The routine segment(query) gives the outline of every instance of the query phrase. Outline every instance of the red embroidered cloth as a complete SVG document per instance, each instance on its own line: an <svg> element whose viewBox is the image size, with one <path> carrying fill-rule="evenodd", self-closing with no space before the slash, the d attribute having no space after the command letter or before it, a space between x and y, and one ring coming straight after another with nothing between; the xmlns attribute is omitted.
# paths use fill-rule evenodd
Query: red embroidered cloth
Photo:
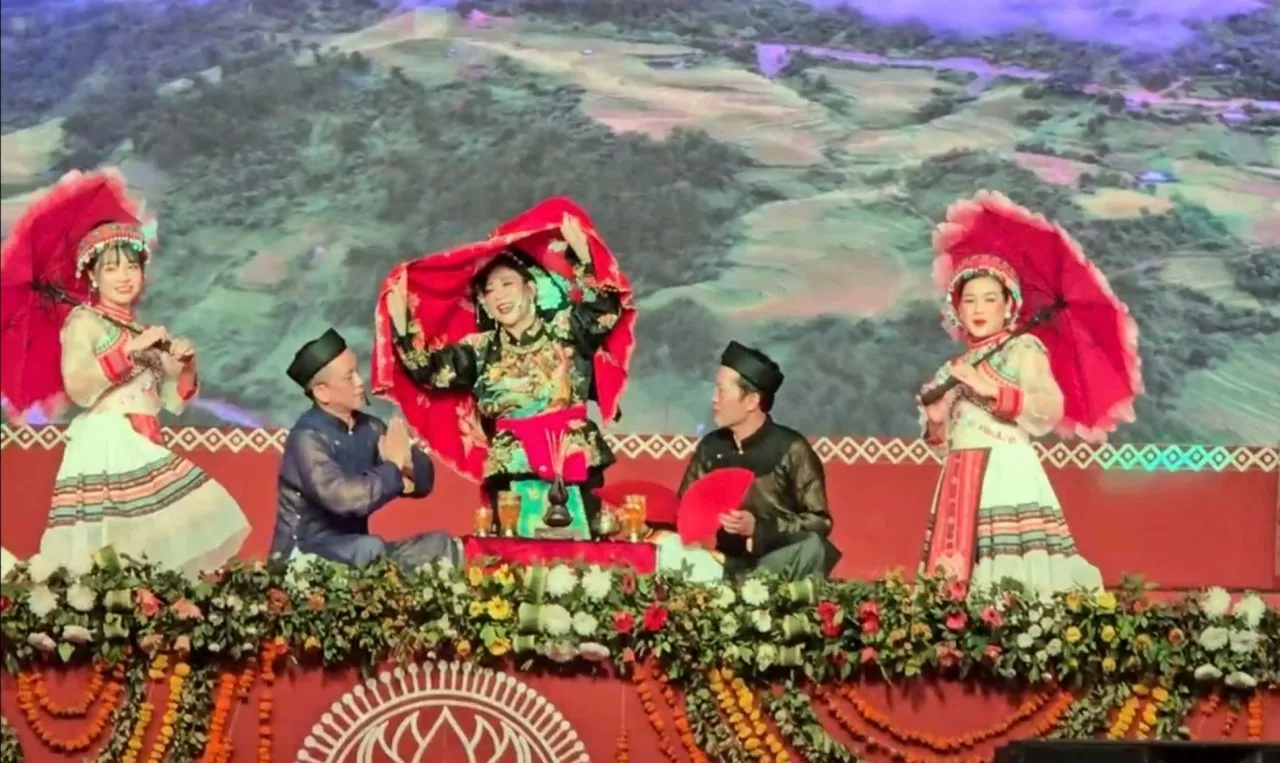
<svg viewBox="0 0 1280 763"><path fill-rule="evenodd" d="M463 540L465 558L470 559L495 558L512 565L529 565L562 562L568 563L581 562L607 567L629 567L641 574L653 574L657 566L657 547L645 542L634 543L619 541L581 541L569 540L466 536Z"/></svg>
<svg viewBox="0 0 1280 763"><path fill-rule="evenodd" d="M593 381L603 422L613 421L626 383L633 348L636 311L629 281L586 212L568 198L558 197L543 202L498 228L488 240L429 255L395 266L385 279L377 307L371 374L373 393L394 400L415 432L428 442L435 457L471 481L482 481L489 442L476 408L472 389L419 389L398 364L393 349L394 335L385 297L402 277L406 282L410 312L423 330L422 338L431 349L462 342L481 330L470 288L471 279L502 251L515 245L534 259L538 266L572 281L574 271L560 248L566 244L589 262L587 285L619 294L623 312L595 356ZM580 301L582 292L576 288L570 299Z"/></svg>

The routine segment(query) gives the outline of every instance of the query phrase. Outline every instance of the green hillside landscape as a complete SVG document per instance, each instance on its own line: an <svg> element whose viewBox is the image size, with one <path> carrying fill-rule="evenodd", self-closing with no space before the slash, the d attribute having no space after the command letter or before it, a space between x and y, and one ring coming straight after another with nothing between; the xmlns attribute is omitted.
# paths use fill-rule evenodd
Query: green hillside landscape
<svg viewBox="0 0 1280 763"><path fill-rule="evenodd" d="M1191 72L1156 91L1120 72L1071 79L1025 62L932 66L928 46L847 56L861 42L802 49L783 39L759 49L741 32L592 20L589 13L429 10L386 16L360 1L294 2L275 10L244 1L160 13L141 22L136 62L109 35L94 64L73 76L47 78L24 52L46 43L39 26L5 9L3 219L6 230L30 198L67 168L118 165L160 218L161 245L145 316L193 338L202 349L205 405L187 414L191 422L287 424L306 404L282 373L297 345L332 324L364 350L371 342L373 299L384 274L395 262L479 237L503 219L552 194L570 194L590 210L641 294L640 340L622 430L690 433L707 421L708 379L728 338L757 343L782 359L788 378L778 405L779 418L814 435L916 435L912 392L953 349L940 327L930 274L930 231L953 199L994 188L1066 225L1105 272L1140 322L1147 393L1138 406L1139 420L1113 440L1274 444L1280 437L1280 155L1280 114ZM89 18L80 24L99 31L121 19Z"/></svg>

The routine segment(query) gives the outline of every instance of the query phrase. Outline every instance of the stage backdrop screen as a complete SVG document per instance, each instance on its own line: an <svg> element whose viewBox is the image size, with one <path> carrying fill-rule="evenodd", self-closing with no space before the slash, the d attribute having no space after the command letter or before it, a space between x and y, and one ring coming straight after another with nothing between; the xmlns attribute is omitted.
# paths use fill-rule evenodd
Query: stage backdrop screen
<svg viewBox="0 0 1280 763"><path fill-rule="evenodd" d="M1018 0L809 3L795 0L490 0L450 6L358 0L208 0L204 2L47 2L3 6L3 215L6 231L32 198L71 168L120 167L159 222L160 248L150 272L142 318L192 338L200 348L204 398L185 416L188 424L287 425L308 403L283 373L296 347L333 325L368 357L376 289L394 263L481 237L502 220L549 196L568 193L588 209L637 286L642 319L621 431L703 432L718 353L729 338L760 346L779 360L787 375L775 415L810 435L916 436L913 392L956 349L940 327L929 234L951 201L992 188L1064 224L1105 272L1140 324L1146 395L1116 441L1275 444L1280 428L1280 4L1260 1Z"/></svg>

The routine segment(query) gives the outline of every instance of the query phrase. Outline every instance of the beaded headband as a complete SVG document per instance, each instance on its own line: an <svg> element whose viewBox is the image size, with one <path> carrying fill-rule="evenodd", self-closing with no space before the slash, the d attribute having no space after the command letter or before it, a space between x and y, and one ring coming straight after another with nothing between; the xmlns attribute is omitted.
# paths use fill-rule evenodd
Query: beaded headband
<svg viewBox="0 0 1280 763"><path fill-rule="evenodd" d="M999 281L1009 292L1012 303L1011 308L1012 320L1016 321L1022 307L1022 298L1019 281L1013 268L1002 258L992 255L983 254L965 258L960 264L960 268L953 274L947 294L944 310L947 320L954 327L961 329L962 325L957 308L963 286L970 279L980 276L990 276Z"/></svg>
<svg viewBox="0 0 1280 763"><path fill-rule="evenodd" d="M76 261L76 277L80 277L102 253L111 248L127 249L140 255L144 261L149 259L151 253L142 228L136 224L118 223L106 223L95 228L81 240L77 248Z"/></svg>

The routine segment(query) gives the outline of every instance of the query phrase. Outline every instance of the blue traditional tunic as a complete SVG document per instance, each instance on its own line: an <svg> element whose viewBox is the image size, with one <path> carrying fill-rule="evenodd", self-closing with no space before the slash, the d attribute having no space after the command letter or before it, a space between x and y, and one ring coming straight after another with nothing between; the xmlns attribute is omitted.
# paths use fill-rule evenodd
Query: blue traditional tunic
<svg viewBox="0 0 1280 763"><path fill-rule="evenodd" d="M429 496L434 482L434 467L426 453L415 447L412 452L413 488L406 492L406 478L395 464L381 460L377 444L388 428L382 420L361 412L354 412L354 427L315 406L301 416L286 440L278 481L277 521L271 550L272 556L288 557L294 550L361 567L386 553L405 566L416 566L445 557L461 561L456 542L446 533L430 532L401 541L387 542L369 532L369 517L401 495L417 498Z"/></svg>

